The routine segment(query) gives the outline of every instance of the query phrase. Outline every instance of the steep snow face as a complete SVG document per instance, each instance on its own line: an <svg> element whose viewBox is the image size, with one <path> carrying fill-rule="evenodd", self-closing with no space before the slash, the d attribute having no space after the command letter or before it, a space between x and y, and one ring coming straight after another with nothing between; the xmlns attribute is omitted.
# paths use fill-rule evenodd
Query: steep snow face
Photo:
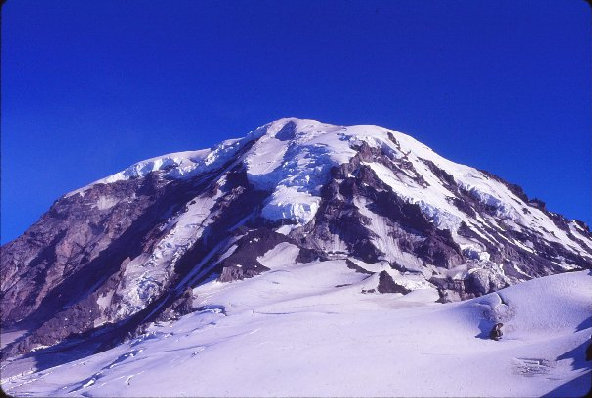
<svg viewBox="0 0 592 398"><path fill-rule="evenodd" d="M304 266L287 263L296 254L294 245L282 244L264 254L262 261L273 270L253 278L230 284L211 281L194 290L194 312L175 321L152 324L143 334L115 348L79 359L61 361L59 365L38 370L44 363L56 360L51 351L34 359L23 357L3 364L2 386L7 393L17 396L400 396L566 396L583 396L590 387L590 364L584 358L591 332L592 277L587 270L540 278L462 303L433 304L437 295L427 287L406 295L361 293L374 285L373 278L349 269L343 261L314 263ZM489 331L496 322L504 322L502 341L489 340Z"/></svg>
<svg viewBox="0 0 592 398"><path fill-rule="evenodd" d="M256 143L245 158L245 162L250 180L259 188L272 191L271 197L262 211L262 215L269 220L289 220L301 224L309 222L315 215L320 203L320 189L328 180L331 167L346 161L356 153L345 143L341 141L342 136L340 127L323 124L312 120L282 119L264 126L265 133Z"/></svg>

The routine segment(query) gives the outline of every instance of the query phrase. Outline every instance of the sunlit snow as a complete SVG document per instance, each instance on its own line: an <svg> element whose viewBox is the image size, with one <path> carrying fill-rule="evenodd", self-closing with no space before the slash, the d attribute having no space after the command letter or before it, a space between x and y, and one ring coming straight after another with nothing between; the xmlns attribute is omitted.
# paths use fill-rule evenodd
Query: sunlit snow
<svg viewBox="0 0 592 398"><path fill-rule="evenodd" d="M342 260L303 265L291 264L296 254L293 245L283 244L268 252L261 260L273 270L248 280L224 284L213 281L194 289L196 311L176 321L154 324L141 336L108 351L33 373L35 363L22 358L4 364L2 385L8 393L20 396L385 396L499 396L583 395L590 385L590 365L582 358L591 333L592 275L585 271L550 276L519 284L492 294L461 303L436 304L437 293L423 288L405 296L398 294L363 294L375 281L346 267ZM488 332L497 321L504 322L504 338L498 342L488 339Z"/></svg>

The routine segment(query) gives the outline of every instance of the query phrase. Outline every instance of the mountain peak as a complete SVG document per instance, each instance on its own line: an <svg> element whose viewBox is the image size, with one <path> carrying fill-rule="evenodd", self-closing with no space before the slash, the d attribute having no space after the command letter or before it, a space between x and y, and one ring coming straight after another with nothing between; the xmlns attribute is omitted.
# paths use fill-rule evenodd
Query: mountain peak
<svg viewBox="0 0 592 398"><path fill-rule="evenodd" d="M339 127L334 125L321 122L321 121L311 119L292 117L285 117L270 122L261 127L265 127L268 126L269 131L277 131L282 128L287 124L290 123L294 124L297 129L301 131L305 131L308 129L318 128L335 127Z"/></svg>

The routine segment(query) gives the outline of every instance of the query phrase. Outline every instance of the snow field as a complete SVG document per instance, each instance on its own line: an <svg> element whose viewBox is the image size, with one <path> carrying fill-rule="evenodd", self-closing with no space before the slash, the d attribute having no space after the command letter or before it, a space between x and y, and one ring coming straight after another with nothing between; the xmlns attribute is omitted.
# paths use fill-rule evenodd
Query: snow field
<svg viewBox="0 0 592 398"><path fill-rule="evenodd" d="M550 276L519 284L477 299L451 304L435 304L429 290L418 290L406 296L394 294L362 294L361 290L370 278L349 269L340 261L301 265L284 263L296 254L288 243L265 254L263 261L272 266L272 271L244 281L222 284L212 281L194 290L196 303L201 309L176 321L151 326L147 333L114 349L39 372L3 380L2 385L10 394L40 396L235 396L541 396L559 388L580 396L589 388L590 364L580 360L592 330L590 319L592 275L585 271ZM505 323L503 340L496 342L485 338L494 322L501 320ZM18 359L8 367L20 364Z"/></svg>

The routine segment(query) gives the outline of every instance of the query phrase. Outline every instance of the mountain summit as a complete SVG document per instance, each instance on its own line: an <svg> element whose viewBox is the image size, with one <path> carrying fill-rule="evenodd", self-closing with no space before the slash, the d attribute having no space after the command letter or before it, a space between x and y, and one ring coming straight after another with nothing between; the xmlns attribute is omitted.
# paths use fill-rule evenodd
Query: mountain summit
<svg viewBox="0 0 592 398"><path fill-rule="evenodd" d="M528 198L520 187L492 174L446 160L409 135L376 126L338 126L289 117L259 127L243 138L225 141L210 149L176 153L143 161L63 196L20 237L2 247L0 300L3 326L28 331L3 350L6 356L60 344L73 344L81 339L96 341L96 350L139 332L152 321L171 318L193 310L192 289L207 283L227 283L255 276L271 268L265 259L274 253L289 253L295 264L320 264L327 261L348 272L363 273L366 283L359 289L362 294L395 293L401 295L420 289L434 291L434 300L445 302L474 298L535 277L592 267L592 235L584 222L568 220L547 210L543 202Z"/></svg>

